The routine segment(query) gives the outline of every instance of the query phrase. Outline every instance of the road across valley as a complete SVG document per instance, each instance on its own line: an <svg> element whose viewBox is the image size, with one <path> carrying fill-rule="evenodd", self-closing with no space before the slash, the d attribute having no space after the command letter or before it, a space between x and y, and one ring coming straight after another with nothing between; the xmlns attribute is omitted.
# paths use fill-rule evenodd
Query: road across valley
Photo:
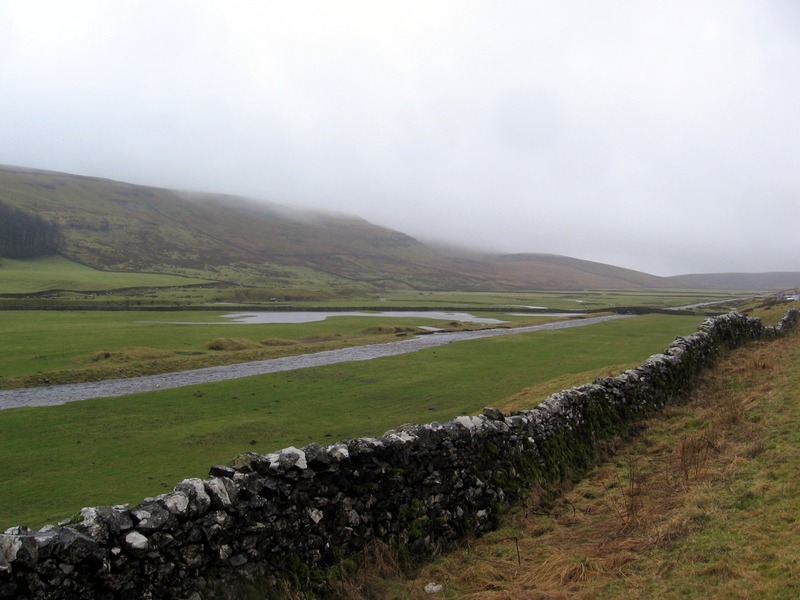
<svg viewBox="0 0 800 600"><path fill-rule="evenodd" d="M388 343L359 346L266 360L131 378L0 391L0 409L59 405L70 402L94 398L112 397L221 381L245 377L354 361L361 361L413 352L450 343L491 337L584 326L625 317L627 315L611 315L514 328L502 328L462 332L440 332Z"/></svg>

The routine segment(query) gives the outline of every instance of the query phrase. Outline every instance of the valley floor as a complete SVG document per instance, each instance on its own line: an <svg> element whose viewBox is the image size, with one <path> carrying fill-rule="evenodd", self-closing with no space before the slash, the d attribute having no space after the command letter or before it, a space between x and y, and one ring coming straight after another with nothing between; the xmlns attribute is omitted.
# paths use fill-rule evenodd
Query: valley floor
<svg viewBox="0 0 800 600"><path fill-rule="evenodd" d="M492 337L584 326L626 317L624 315L610 315L514 328L439 333L424 335L401 341L352 347L259 361L132 378L0 391L0 409L40 406L52 406L91 398L112 397L163 389L175 388L265 374L347 362L368 360L412 352L456 342Z"/></svg>

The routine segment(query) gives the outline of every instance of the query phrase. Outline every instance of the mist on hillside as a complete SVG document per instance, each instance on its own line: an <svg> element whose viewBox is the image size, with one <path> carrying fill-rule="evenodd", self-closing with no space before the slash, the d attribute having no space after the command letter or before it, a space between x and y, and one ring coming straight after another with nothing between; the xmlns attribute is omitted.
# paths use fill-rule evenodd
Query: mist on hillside
<svg viewBox="0 0 800 600"><path fill-rule="evenodd" d="M679 0L664 5L627 0L607 4L586 0L554 2L379 2L311 0L303 3L186 3L175 0L98 1L7 0L0 4L0 51L5 59L0 78L2 112L0 162L170 188L259 199L297 208L343 212L418 238L502 253L547 253L572 256L656 274L797 270L800 240L795 231L800 215L800 140L799 8L786 0Z"/></svg>

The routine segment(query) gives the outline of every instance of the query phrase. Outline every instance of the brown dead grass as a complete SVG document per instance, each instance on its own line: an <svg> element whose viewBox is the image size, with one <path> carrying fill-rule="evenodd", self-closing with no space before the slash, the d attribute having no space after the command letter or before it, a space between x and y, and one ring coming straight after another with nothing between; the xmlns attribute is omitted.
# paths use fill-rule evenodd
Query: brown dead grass
<svg viewBox="0 0 800 600"><path fill-rule="evenodd" d="M363 329L358 333L371 335L374 334L392 334L411 333L419 331L417 327L404 326L386 325L381 325L371 326Z"/></svg>
<svg viewBox="0 0 800 600"><path fill-rule="evenodd" d="M235 338L217 338L208 342L207 347L209 350L220 351L232 351L253 350L259 348L259 344L250 339L237 337Z"/></svg>
<svg viewBox="0 0 800 600"><path fill-rule="evenodd" d="M124 364L133 361L160 360L171 357L174 354L170 351L146 347L127 347L112 351L101 350L92 355L92 362L98 362L102 361L117 364Z"/></svg>
<svg viewBox="0 0 800 600"><path fill-rule="evenodd" d="M268 338L262 339L259 343L263 346L269 347L278 346L276 347L285 346L290 346L300 344L297 340L288 339L284 338Z"/></svg>

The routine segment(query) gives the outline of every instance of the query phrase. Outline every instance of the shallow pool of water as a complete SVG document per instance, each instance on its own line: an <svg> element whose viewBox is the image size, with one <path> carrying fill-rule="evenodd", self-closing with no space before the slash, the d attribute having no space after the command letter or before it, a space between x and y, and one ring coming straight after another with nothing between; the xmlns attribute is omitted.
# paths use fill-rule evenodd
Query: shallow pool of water
<svg viewBox="0 0 800 600"><path fill-rule="evenodd" d="M405 318L418 318L466 322L485 324L503 324L507 322L497 319L476 317L468 313L433 311L385 311L381 312L339 311L265 311L261 312L246 312L230 313L222 316L235 323L242 324L291 323L304 323L324 320L329 317L342 316Z"/></svg>
<svg viewBox="0 0 800 600"><path fill-rule="evenodd" d="M550 312L546 313L505 313L511 316L530 317L569 317L586 316L586 313L564 312Z"/></svg>

